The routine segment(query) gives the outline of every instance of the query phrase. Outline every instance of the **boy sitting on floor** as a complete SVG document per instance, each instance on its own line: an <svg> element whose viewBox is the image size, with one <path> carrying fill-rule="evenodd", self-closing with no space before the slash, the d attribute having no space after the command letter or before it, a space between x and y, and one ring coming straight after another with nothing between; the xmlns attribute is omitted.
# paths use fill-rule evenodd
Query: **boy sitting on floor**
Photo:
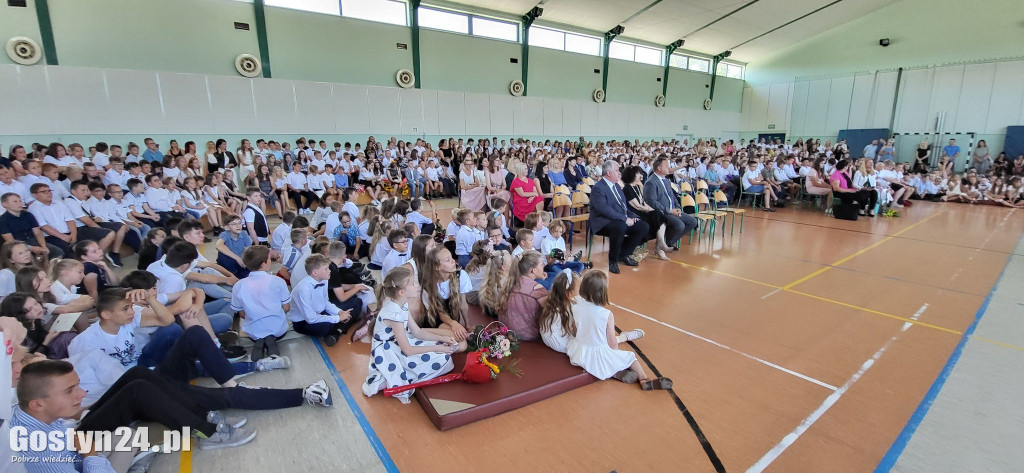
<svg viewBox="0 0 1024 473"><path fill-rule="evenodd" d="M328 300L327 280L331 277L330 260L326 255L318 254L309 257L304 264L308 276L296 285L291 294L292 302L288 315L296 332L315 337L323 337L325 343L328 347L336 344L341 334L339 325L351 320L351 310L342 310Z"/></svg>
<svg viewBox="0 0 1024 473"><path fill-rule="evenodd" d="M242 328L255 343L251 356L251 360L260 360L264 358L279 356L279 351L276 342L288 329L285 313L289 308L290 295L284 280L268 272L271 264L269 247L257 245L245 249L241 258L250 272L248 276L237 283L232 290L231 307L245 319Z"/></svg>
<svg viewBox="0 0 1024 473"><path fill-rule="evenodd" d="M242 255L246 249L252 246L252 240L248 233L243 232L242 218L237 215L229 215L224 219L225 231L221 233L215 247L218 252L217 263L225 268L237 278L242 279L248 276L249 271L244 264Z"/></svg>

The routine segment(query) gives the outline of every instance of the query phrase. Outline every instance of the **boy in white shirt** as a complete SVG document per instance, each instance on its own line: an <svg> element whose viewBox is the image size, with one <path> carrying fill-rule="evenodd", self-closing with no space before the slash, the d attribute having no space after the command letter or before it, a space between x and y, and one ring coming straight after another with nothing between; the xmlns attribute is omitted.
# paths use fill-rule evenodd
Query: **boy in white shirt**
<svg viewBox="0 0 1024 473"><path fill-rule="evenodd" d="M296 217L295 212L289 211L285 211L281 217L282 223L276 227L272 233L270 244L271 248L278 250L282 250L288 244L293 222Z"/></svg>
<svg viewBox="0 0 1024 473"><path fill-rule="evenodd" d="M239 281L232 289L231 307L245 319L242 328L255 343L250 358L257 360L279 356L279 349L275 341L287 332L288 326L285 312L289 310L290 294L284 280L267 272L271 265L270 248L262 245L249 246L243 253L242 258L246 268L250 271L249 276Z"/></svg>
<svg viewBox="0 0 1024 473"><path fill-rule="evenodd" d="M288 193L294 203L299 214L308 213L313 213L309 209L309 205L314 201L318 200L316 196L309 189L307 176L301 173L301 164L297 161L292 164L292 172L288 173L286 177L286 184ZM303 206L303 199L305 196L306 202Z"/></svg>
<svg viewBox="0 0 1024 473"><path fill-rule="evenodd" d="M403 265L410 259L409 246L410 235L405 231L400 229L391 231L388 236L387 240L392 249L383 261L381 273L381 279L385 278L390 271L396 267Z"/></svg>
<svg viewBox="0 0 1024 473"><path fill-rule="evenodd" d="M517 231L515 236L517 245L515 249L512 251L511 256L514 257L518 256L525 252L526 249L532 249L534 244L534 232L531 230L526 228L522 228Z"/></svg>
<svg viewBox="0 0 1024 473"><path fill-rule="evenodd" d="M422 204L422 200L417 198L410 201L410 207L411 211L405 216L405 223L415 223L419 228L421 233L428 234L433 234L435 227L435 225L432 220L424 216L420 211ZM436 211L434 201L428 201L435 219L436 219Z"/></svg>
<svg viewBox="0 0 1024 473"><path fill-rule="evenodd" d="M341 198L344 203L340 212L345 212L349 214L353 223L358 225L360 214L358 207L355 202L358 196L358 192L356 188L352 187L348 187L341 191Z"/></svg>
<svg viewBox="0 0 1024 473"><path fill-rule="evenodd" d="M548 263L544 271L553 272L559 272L567 268L579 275L585 269L589 269L594 265L590 262L586 263L582 263L577 260L582 256L582 251L578 252L570 262L566 253L565 241L561 238L565 230L565 226L563 222L559 220L555 220L547 225L550 236L544 239L542 243L541 254ZM561 255L561 259L553 259L553 253L556 250Z"/></svg>
<svg viewBox="0 0 1024 473"><path fill-rule="evenodd" d="M296 228L289 233L290 245L282 248L282 266L278 272L278 276L286 280L294 287L305 278L306 274L300 271L296 271L297 268L302 268L305 260L310 254L310 248L308 244L308 229L304 228Z"/></svg>
<svg viewBox="0 0 1024 473"><path fill-rule="evenodd" d="M291 296L292 302L288 312L288 319L292 321L293 327L298 333L315 337L323 337L325 344L329 346L336 344L341 334L338 325L351 320L351 310L342 310L328 299L327 281L331 275L330 265L331 261L326 255L318 254L310 256L306 261L304 270L309 274L303 281L294 286Z"/></svg>
<svg viewBox="0 0 1024 473"><path fill-rule="evenodd" d="M758 169L759 164L755 159L748 161L748 169L743 175L741 179L744 193L753 194L763 194L763 210L767 212L775 212L771 207L771 202L774 197L771 185L766 182Z"/></svg>
<svg viewBox="0 0 1024 473"><path fill-rule="evenodd" d="M110 158L110 169L106 171L102 182L107 185L113 184L117 184L124 187L132 176L124 168L124 164L120 158Z"/></svg>
<svg viewBox="0 0 1024 473"><path fill-rule="evenodd" d="M71 195L70 194L69 188L66 188L62 185L58 185L59 179L59 168L55 165L47 163L42 166L43 178L38 181L49 185L54 194L54 199L58 199L62 201ZM27 206L30 202L26 202Z"/></svg>
<svg viewBox="0 0 1024 473"><path fill-rule="evenodd" d="M338 211L340 207L336 201L335 203L333 196L327 196L320 204L310 219L310 228L315 230L315 235L319 235L323 234L323 229L329 216Z"/></svg>
<svg viewBox="0 0 1024 473"><path fill-rule="evenodd" d="M455 254L460 266L465 267L471 258L470 254L474 243L481 239L476 226L476 217L470 209L461 209L457 214L456 219L460 225L458 230L455 235Z"/></svg>

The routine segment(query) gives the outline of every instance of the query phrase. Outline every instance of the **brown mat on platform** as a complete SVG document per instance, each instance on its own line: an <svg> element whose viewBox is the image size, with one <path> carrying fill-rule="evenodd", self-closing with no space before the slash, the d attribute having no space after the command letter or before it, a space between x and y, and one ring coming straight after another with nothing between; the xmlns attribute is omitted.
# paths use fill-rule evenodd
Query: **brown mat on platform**
<svg viewBox="0 0 1024 473"><path fill-rule="evenodd" d="M580 368L570 365L567 355L556 352L539 342L523 342L513 356L518 360L518 366L522 373L521 378L505 371L494 381L484 384L474 384L458 381L416 389L415 397L435 426L443 431L498 415L592 383L597 380ZM466 354L457 354L453 357L455 364L454 373L461 372L465 362Z"/></svg>

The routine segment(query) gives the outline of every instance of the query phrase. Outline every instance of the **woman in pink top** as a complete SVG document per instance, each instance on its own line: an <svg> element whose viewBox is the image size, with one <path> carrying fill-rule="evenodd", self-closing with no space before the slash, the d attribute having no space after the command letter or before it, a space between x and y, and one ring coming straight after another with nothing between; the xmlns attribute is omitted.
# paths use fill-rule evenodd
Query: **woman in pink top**
<svg viewBox="0 0 1024 473"><path fill-rule="evenodd" d="M822 175L822 166L825 159L818 157L814 162L806 177L805 182L806 192L811 195L818 195L822 196L827 195L831 192L831 187L829 183Z"/></svg>
<svg viewBox="0 0 1024 473"><path fill-rule="evenodd" d="M849 173L849 167L850 161L846 159L841 159L836 165L836 169L830 178L832 186L833 195L841 200L843 204L856 203L859 208L859 215L865 215L865 207L869 216L875 216L874 210L877 200L877 193L871 190L856 187Z"/></svg>

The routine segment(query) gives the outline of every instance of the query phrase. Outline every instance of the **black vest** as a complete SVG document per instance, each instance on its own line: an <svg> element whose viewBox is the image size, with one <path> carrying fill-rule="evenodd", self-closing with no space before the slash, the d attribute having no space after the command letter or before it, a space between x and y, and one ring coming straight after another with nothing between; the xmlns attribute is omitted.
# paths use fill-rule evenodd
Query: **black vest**
<svg viewBox="0 0 1024 473"><path fill-rule="evenodd" d="M269 234L269 229L267 221L260 209L248 203L247 209L252 209L255 215L254 222L252 222L253 228L258 238L267 238Z"/></svg>

